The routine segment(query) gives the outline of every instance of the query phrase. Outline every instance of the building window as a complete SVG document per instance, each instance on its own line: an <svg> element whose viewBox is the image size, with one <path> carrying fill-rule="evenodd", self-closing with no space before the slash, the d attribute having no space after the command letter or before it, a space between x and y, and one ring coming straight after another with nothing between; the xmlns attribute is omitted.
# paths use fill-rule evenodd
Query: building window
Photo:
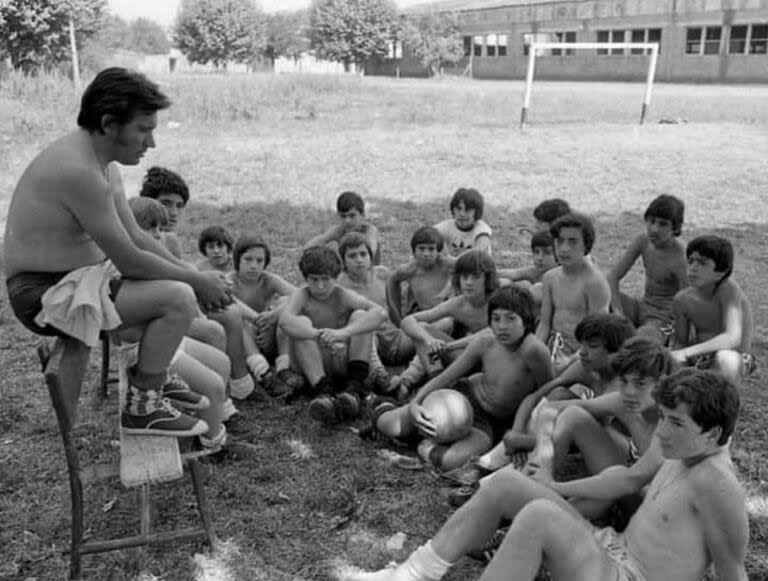
<svg viewBox="0 0 768 581"><path fill-rule="evenodd" d="M612 38L610 42L620 43L625 41L625 30L612 30ZM624 55L624 49L611 49L611 55Z"/></svg>
<svg viewBox="0 0 768 581"><path fill-rule="evenodd" d="M619 43L625 42L625 30L597 30L597 43L608 43L612 42ZM610 49L610 55L624 55L624 49ZM609 54L609 49L597 49L597 55L605 55Z"/></svg>
<svg viewBox="0 0 768 581"><path fill-rule="evenodd" d="M704 54L709 55L719 55L722 32L722 27L718 26L714 26L712 27L706 27L704 46Z"/></svg>
<svg viewBox="0 0 768 581"><path fill-rule="evenodd" d="M484 36L475 36L474 39L473 49L473 53L475 57L479 57L483 56L483 46Z"/></svg>
<svg viewBox="0 0 768 581"><path fill-rule="evenodd" d="M662 28L653 28L647 30L647 42L652 43L658 43L658 53L661 54L661 50ZM650 48L647 52L647 55L651 53Z"/></svg>
<svg viewBox="0 0 768 581"><path fill-rule="evenodd" d="M768 25L758 25L752 24L751 39L749 45L749 54L768 54Z"/></svg>
<svg viewBox="0 0 768 581"><path fill-rule="evenodd" d="M606 43L610 41L610 31L606 30L597 30L597 43ZM598 49L597 52L598 55L607 55L609 50L605 49Z"/></svg>
<svg viewBox="0 0 768 581"><path fill-rule="evenodd" d="M468 58L471 54L472 48L472 37L470 36L464 36L463 38L464 56Z"/></svg>
<svg viewBox="0 0 768 581"><path fill-rule="evenodd" d="M659 53L661 50L661 36L662 30L659 28L654 28L652 29L633 29L631 32L631 42L636 43L651 43L655 42L659 44ZM651 54L651 49L632 48L630 50L630 54L635 55Z"/></svg>
<svg viewBox="0 0 768 581"><path fill-rule="evenodd" d="M565 43L576 43L576 31L570 31L568 32L555 32L553 36L554 36L554 42ZM551 54L557 56L564 54L567 55L573 55L575 51L572 49L566 49L564 52L560 49L552 49Z"/></svg>
<svg viewBox="0 0 768 581"><path fill-rule="evenodd" d="M528 57L530 44L542 42L552 42L552 35L548 33L523 33L523 54ZM538 49L536 56L542 56L549 53L543 49Z"/></svg>
<svg viewBox="0 0 768 581"><path fill-rule="evenodd" d="M748 25L735 25L730 27L730 31L728 50L729 54L742 54L746 53L748 31L749 27Z"/></svg>
<svg viewBox="0 0 768 581"><path fill-rule="evenodd" d="M498 39L497 50L498 56L502 57L507 55L507 49L508 39L507 35L498 35Z"/></svg>
<svg viewBox="0 0 768 581"><path fill-rule="evenodd" d="M491 57L496 57L497 39L497 35L493 34L486 35L486 56Z"/></svg>
<svg viewBox="0 0 768 581"><path fill-rule="evenodd" d="M697 55L701 54L702 48L702 28L687 28L686 43L685 53L690 54Z"/></svg>

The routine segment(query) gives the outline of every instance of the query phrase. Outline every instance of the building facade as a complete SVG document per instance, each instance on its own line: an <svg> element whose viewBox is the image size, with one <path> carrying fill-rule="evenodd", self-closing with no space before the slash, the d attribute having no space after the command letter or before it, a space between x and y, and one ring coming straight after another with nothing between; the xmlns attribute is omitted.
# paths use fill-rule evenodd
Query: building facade
<svg viewBox="0 0 768 581"><path fill-rule="evenodd" d="M482 79L523 79L526 73L529 42L658 42L660 46L656 80L675 82L768 82L768 0L449 0L432 4L427 9L455 12L464 41L465 57L450 71ZM552 50L536 54L536 78L560 80L643 80L648 71L648 58L642 49L620 50ZM366 73L377 75L427 76L427 71L408 47L393 45L389 57L366 63Z"/></svg>

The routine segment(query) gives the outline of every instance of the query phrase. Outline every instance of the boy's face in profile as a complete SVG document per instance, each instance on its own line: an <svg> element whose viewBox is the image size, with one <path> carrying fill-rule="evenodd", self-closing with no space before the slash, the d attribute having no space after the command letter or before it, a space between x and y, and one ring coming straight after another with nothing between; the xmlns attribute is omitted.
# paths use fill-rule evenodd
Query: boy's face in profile
<svg viewBox="0 0 768 581"><path fill-rule="evenodd" d="M650 216L645 220L645 224L648 237L652 245L657 247L662 246L674 237L673 230L673 224L671 220L655 216Z"/></svg>
<svg viewBox="0 0 768 581"><path fill-rule="evenodd" d="M354 272L358 273L367 272L371 266L371 257L367 247L363 244L356 247L348 247L345 252L344 261L345 269L349 272Z"/></svg>
<svg viewBox="0 0 768 581"><path fill-rule="evenodd" d="M467 208L464 202L461 201L453 208L452 213L456 226L461 230L471 230L476 221L475 214L475 210Z"/></svg>
<svg viewBox="0 0 768 581"><path fill-rule="evenodd" d="M206 257L213 266L220 267L225 267L228 263L230 259L230 249L225 243L218 241L207 241L204 247Z"/></svg>
<svg viewBox="0 0 768 581"><path fill-rule="evenodd" d="M246 276L254 276L260 274L265 270L266 256L265 248L260 247L254 247L249 249L240 256L240 264L238 265L239 273Z"/></svg>
<svg viewBox="0 0 768 581"><path fill-rule="evenodd" d="M363 226L365 219L364 214L354 207L344 212L338 212L338 216L340 220L342 227L345 231L351 231Z"/></svg>
<svg viewBox="0 0 768 581"><path fill-rule="evenodd" d="M700 288L718 283L722 278L724 273L715 270L715 260L700 255L696 250L687 257L687 273L689 285L693 287Z"/></svg>
<svg viewBox="0 0 768 581"><path fill-rule="evenodd" d="M666 459L678 459L682 460L703 455L707 452L712 436L712 430L704 432L701 426L696 423L690 415L690 406L685 403L679 403L673 410L659 404L660 417L655 433L660 443L662 454Z"/></svg>
<svg viewBox="0 0 768 581"><path fill-rule="evenodd" d="M655 406L655 402L652 396L652 390L658 380L652 377L642 377L636 374L629 374L627 375L618 377L613 380L614 384L621 396L623 406L627 412L634 413L640 413Z"/></svg>
<svg viewBox="0 0 768 581"><path fill-rule="evenodd" d="M558 261L562 265L568 265L576 263L585 256L585 247L582 229L578 227L564 227L560 229L558 236L555 239L555 251Z"/></svg>
<svg viewBox="0 0 768 581"><path fill-rule="evenodd" d="M598 338L593 338L580 343L579 355L582 366L588 370L597 371L605 368L608 364L610 354L604 345L603 341Z"/></svg>
<svg viewBox="0 0 768 581"><path fill-rule="evenodd" d="M514 311L500 308L496 308L491 313L490 326L496 338L502 345L509 346L516 346L522 340L525 335L525 328L522 318Z"/></svg>
<svg viewBox="0 0 768 581"><path fill-rule="evenodd" d="M553 247L543 246L539 246L532 249L533 261L534 266L536 269L541 271L548 270L556 266L557 262L555 258Z"/></svg>
<svg viewBox="0 0 768 581"><path fill-rule="evenodd" d="M174 193L161 193L157 198L157 200L166 210L168 217L168 222L164 229L167 231L174 231L181 217L185 204L184 200L181 195Z"/></svg>
<svg viewBox="0 0 768 581"><path fill-rule="evenodd" d="M422 267L431 267L436 263L439 253L437 248L437 244L425 243L427 244L417 244L415 247L413 252L414 258Z"/></svg>
<svg viewBox="0 0 768 581"><path fill-rule="evenodd" d="M307 284L307 289L311 297L320 300L325 300L331 295L336 283L334 278L326 274L308 274L305 279Z"/></svg>
<svg viewBox="0 0 768 581"><path fill-rule="evenodd" d="M485 275L482 273L466 273L459 276L459 286L461 293L471 298L485 296Z"/></svg>

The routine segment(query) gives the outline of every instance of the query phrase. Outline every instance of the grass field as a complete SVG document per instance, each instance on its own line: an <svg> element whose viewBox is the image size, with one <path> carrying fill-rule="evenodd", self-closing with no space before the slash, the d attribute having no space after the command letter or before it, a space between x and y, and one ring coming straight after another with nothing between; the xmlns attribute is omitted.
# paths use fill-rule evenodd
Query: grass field
<svg viewBox="0 0 768 581"><path fill-rule="evenodd" d="M304 241L333 222L332 202L342 189L357 189L369 202L369 214L384 234L383 262L391 267L407 259L409 234L419 225L448 217L447 200L458 186L475 186L487 197L486 219L494 229L495 256L501 266L524 261L527 241L517 226L530 223L532 206L545 197L560 196L596 218L598 234L594 260L606 270L618 257L632 234L642 229L641 211L658 192L674 193L687 203L684 241L703 232L718 232L733 240L737 255L735 274L753 303L756 328L755 352L764 368L768 359L768 274L763 267L768 249L768 87L657 86L647 125L636 125L642 93L641 84L537 83L528 129L518 129L521 83L253 76L160 78L175 103L156 132L158 146L139 168L124 168L128 195L135 195L143 172L152 164L166 165L183 173L194 197L182 232L187 251L194 254L196 236L205 225L218 222L239 233L257 231L273 245L273 269L298 282L297 252ZM329 579L334 568L347 562L371 568L399 558L431 536L450 513L439 481L427 471L400 471L346 429L326 430L311 424L301 405L283 406L246 407L250 428L241 446L222 463L206 466L217 531L229 543L213 560L201 553L203 546L186 544L86 558L86 579L241 580ZM0 523L0 579L65 580L69 519L66 471L55 422L33 352L35 338L17 324L0 294ZM0 220L18 175L41 146L74 125L78 99L60 80L0 79ZM742 414L733 448L742 481L750 492L751 541L748 568L751 579L768 579L768 396L762 386L762 368L742 385ZM109 481L87 488L89 535L120 536L137 525L132 493ZM77 440L84 457L96 461L116 456L116 403L95 401L92 380L83 396ZM158 522L174 523L194 515L187 482L155 489ZM450 581L477 579L480 567L466 558L446 577ZM292 456L292 440L307 444L313 453L306 458ZM642 275L636 268L626 287L639 292ZM687 124L658 124L661 117L686 118ZM406 534L403 549L398 548L396 533Z"/></svg>

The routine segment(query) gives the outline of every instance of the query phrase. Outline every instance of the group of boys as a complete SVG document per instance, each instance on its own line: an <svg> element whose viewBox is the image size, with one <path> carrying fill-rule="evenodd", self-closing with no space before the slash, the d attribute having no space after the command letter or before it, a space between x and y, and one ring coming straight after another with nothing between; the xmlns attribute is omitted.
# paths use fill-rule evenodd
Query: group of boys
<svg viewBox="0 0 768 581"><path fill-rule="evenodd" d="M535 209L531 267L499 270L492 257L492 229L483 219L483 198L475 189L458 189L449 203L451 219L415 230L411 240L412 259L391 272L381 264L382 244L378 230L366 220L363 199L349 191L337 198L339 224L308 242L297 261L304 283L298 287L267 269L272 255L267 242L248 233L235 239L221 226L207 227L199 237L200 262L186 261L175 230L190 194L184 180L170 169L150 168L137 198L127 200L116 164L135 165L153 144L158 112L171 104L154 83L139 74L113 67L98 74L83 95L77 129L48 147L25 170L10 202L4 248L9 302L20 321L34 332L68 341L78 337L82 323L52 327L45 318L48 294L63 283L94 284L90 308L119 315L121 341L139 341L138 360L128 371L129 387L120 423L128 433L199 437L201 446L220 450L238 413L232 400L308 397L308 415L325 425L354 420L366 409L371 423L360 435L414 443L421 459L467 486L452 497L459 508L435 537L394 568L354 576L361 579L423 581L440 579L455 560L499 537L499 524L512 521L481 579L532 579L543 562L556 579L698 579L711 562L721 579L745 579L744 562L748 534L743 491L736 480L728 449L739 406L737 385L753 368L751 307L733 278L733 246L720 236L701 236L682 246L683 202L670 195L657 196L644 213L645 227L606 276L589 256L596 237L592 221L560 199L546 200ZM437 440L437 421L424 404L428 395L447 388L462 392L473 409L471 430L453 441ZM593 527L587 519L604 516L617 501L633 515L623 533ZM620 282L640 257L645 271L645 293L637 300L620 292ZM566 456L577 448L591 476L566 482L555 478ZM391 377L385 366L402 366L400 374ZM116 269L99 268L108 258Z"/></svg>

